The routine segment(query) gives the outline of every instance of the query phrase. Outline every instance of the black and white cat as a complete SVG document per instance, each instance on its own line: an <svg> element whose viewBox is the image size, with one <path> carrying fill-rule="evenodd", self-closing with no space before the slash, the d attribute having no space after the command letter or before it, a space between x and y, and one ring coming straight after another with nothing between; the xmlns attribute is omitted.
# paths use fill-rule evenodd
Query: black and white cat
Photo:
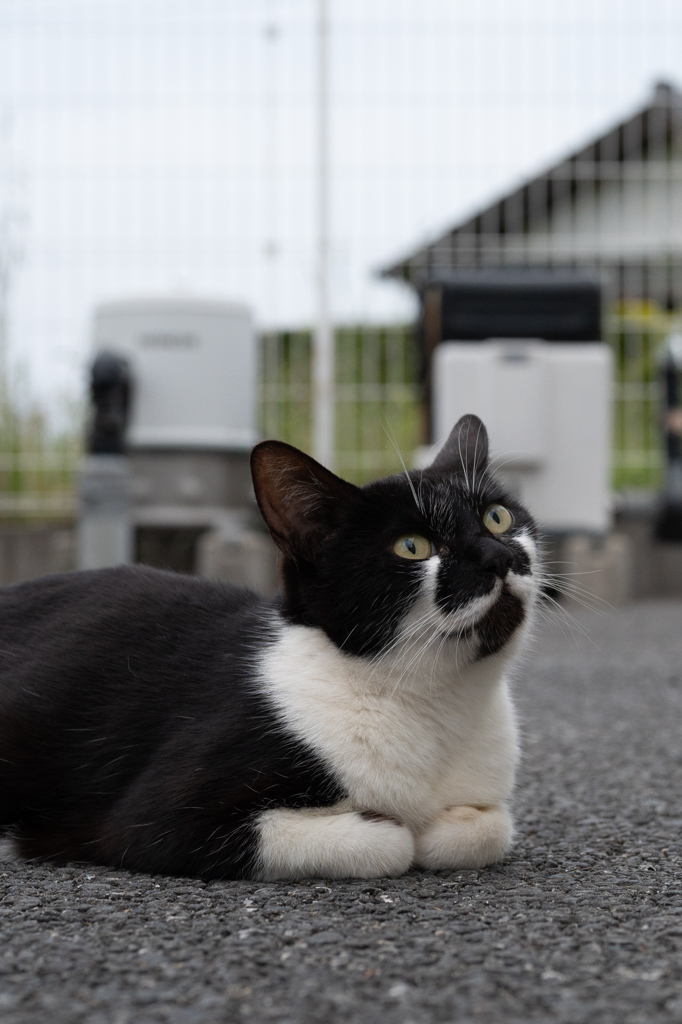
<svg viewBox="0 0 682 1024"><path fill-rule="evenodd" d="M20 852L28 858L92 861L141 871L228 878L369 877L400 874L413 865L435 868L479 867L500 859L510 847L513 829L508 807L519 749L506 674L529 627L539 590L536 530L530 514L489 475L487 433L479 419L463 416L431 467L356 488L284 442L265 441L253 450L252 469L257 501L282 555L283 596L276 600L208 581L140 568L119 568L43 578L0 591L0 831L13 836Z"/></svg>

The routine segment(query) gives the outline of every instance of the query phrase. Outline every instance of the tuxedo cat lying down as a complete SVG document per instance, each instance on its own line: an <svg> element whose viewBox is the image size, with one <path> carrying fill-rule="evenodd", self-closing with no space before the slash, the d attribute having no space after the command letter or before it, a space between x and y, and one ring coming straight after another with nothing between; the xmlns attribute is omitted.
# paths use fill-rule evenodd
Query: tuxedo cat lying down
<svg viewBox="0 0 682 1024"><path fill-rule="evenodd" d="M282 555L283 597L274 600L215 583L135 566L49 577L0 590L0 832L11 836L27 858L90 861L146 872L221 878L371 877L400 874L415 864L429 868L479 867L500 859L511 846L512 824L508 808L517 760L517 739L506 675L527 629L538 594L536 530L529 514L489 475L486 430L477 417L462 417L431 467L356 487L339 479L303 453L281 442L265 441L253 450L252 473L259 506Z"/></svg>

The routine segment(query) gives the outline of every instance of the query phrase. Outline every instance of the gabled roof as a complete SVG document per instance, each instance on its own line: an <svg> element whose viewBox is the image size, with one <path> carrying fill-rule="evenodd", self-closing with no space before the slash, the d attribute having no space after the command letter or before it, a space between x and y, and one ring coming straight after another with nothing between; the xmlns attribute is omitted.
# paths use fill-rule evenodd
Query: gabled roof
<svg viewBox="0 0 682 1024"><path fill-rule="evenodd" d="M628 118L539 175L398 261L380 270L381 276L403 279L419 287L435 272L464 265L456 256L462 242L469 251L477 239L525 235L544 223L556 205L574 198L582 185L614 180L623 175L626 164L645 162L655 156L663 156L679 146L682 156L682 93L666 82L656 84L651 101Z"/></svg>

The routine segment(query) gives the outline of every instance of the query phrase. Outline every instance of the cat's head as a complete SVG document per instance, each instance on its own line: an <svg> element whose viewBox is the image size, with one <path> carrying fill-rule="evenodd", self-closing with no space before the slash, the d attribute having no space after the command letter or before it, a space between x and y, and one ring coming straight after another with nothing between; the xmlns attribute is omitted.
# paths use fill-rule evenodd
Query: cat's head
<svg viewBox="0 0 682 1024"><path fill-rule="evenodd" d="M480 419L468 414L459 420L431 466L382 479L359 488L344 481L299 450L279 441L263 441L252 452L252 474L259 507L282 556L284 612L293 621L320 627L342 650L359 655L381 655L399 645L428 639L434 645L458 644L469 661L489 656L507 645L526 622L537 596L537 530L530 514L489 472L488 436Z"/></svg>

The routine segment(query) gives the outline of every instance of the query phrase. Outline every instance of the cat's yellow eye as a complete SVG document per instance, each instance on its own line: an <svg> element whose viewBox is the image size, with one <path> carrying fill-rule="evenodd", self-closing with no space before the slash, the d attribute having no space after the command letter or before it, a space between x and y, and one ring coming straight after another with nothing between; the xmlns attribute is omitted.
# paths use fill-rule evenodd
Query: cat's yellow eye
<svg viewBox="0 0 682 1024"><path fill-rule="evenodd" d="M394 544L393 551L401 557L412 560L425 560L431 557L434 552L434 548L431 541L421 535L415 534L411 534L400 537Z"/></svg>
<svg viewBox="0 0 682 1024"><path fill-rule="evenodd" d="M504 533L509 529L513 522L511 513L503 506L499 504L492 504L486 510L483 516L483 523L488 530L495 535L499 535Z"/></svg>

